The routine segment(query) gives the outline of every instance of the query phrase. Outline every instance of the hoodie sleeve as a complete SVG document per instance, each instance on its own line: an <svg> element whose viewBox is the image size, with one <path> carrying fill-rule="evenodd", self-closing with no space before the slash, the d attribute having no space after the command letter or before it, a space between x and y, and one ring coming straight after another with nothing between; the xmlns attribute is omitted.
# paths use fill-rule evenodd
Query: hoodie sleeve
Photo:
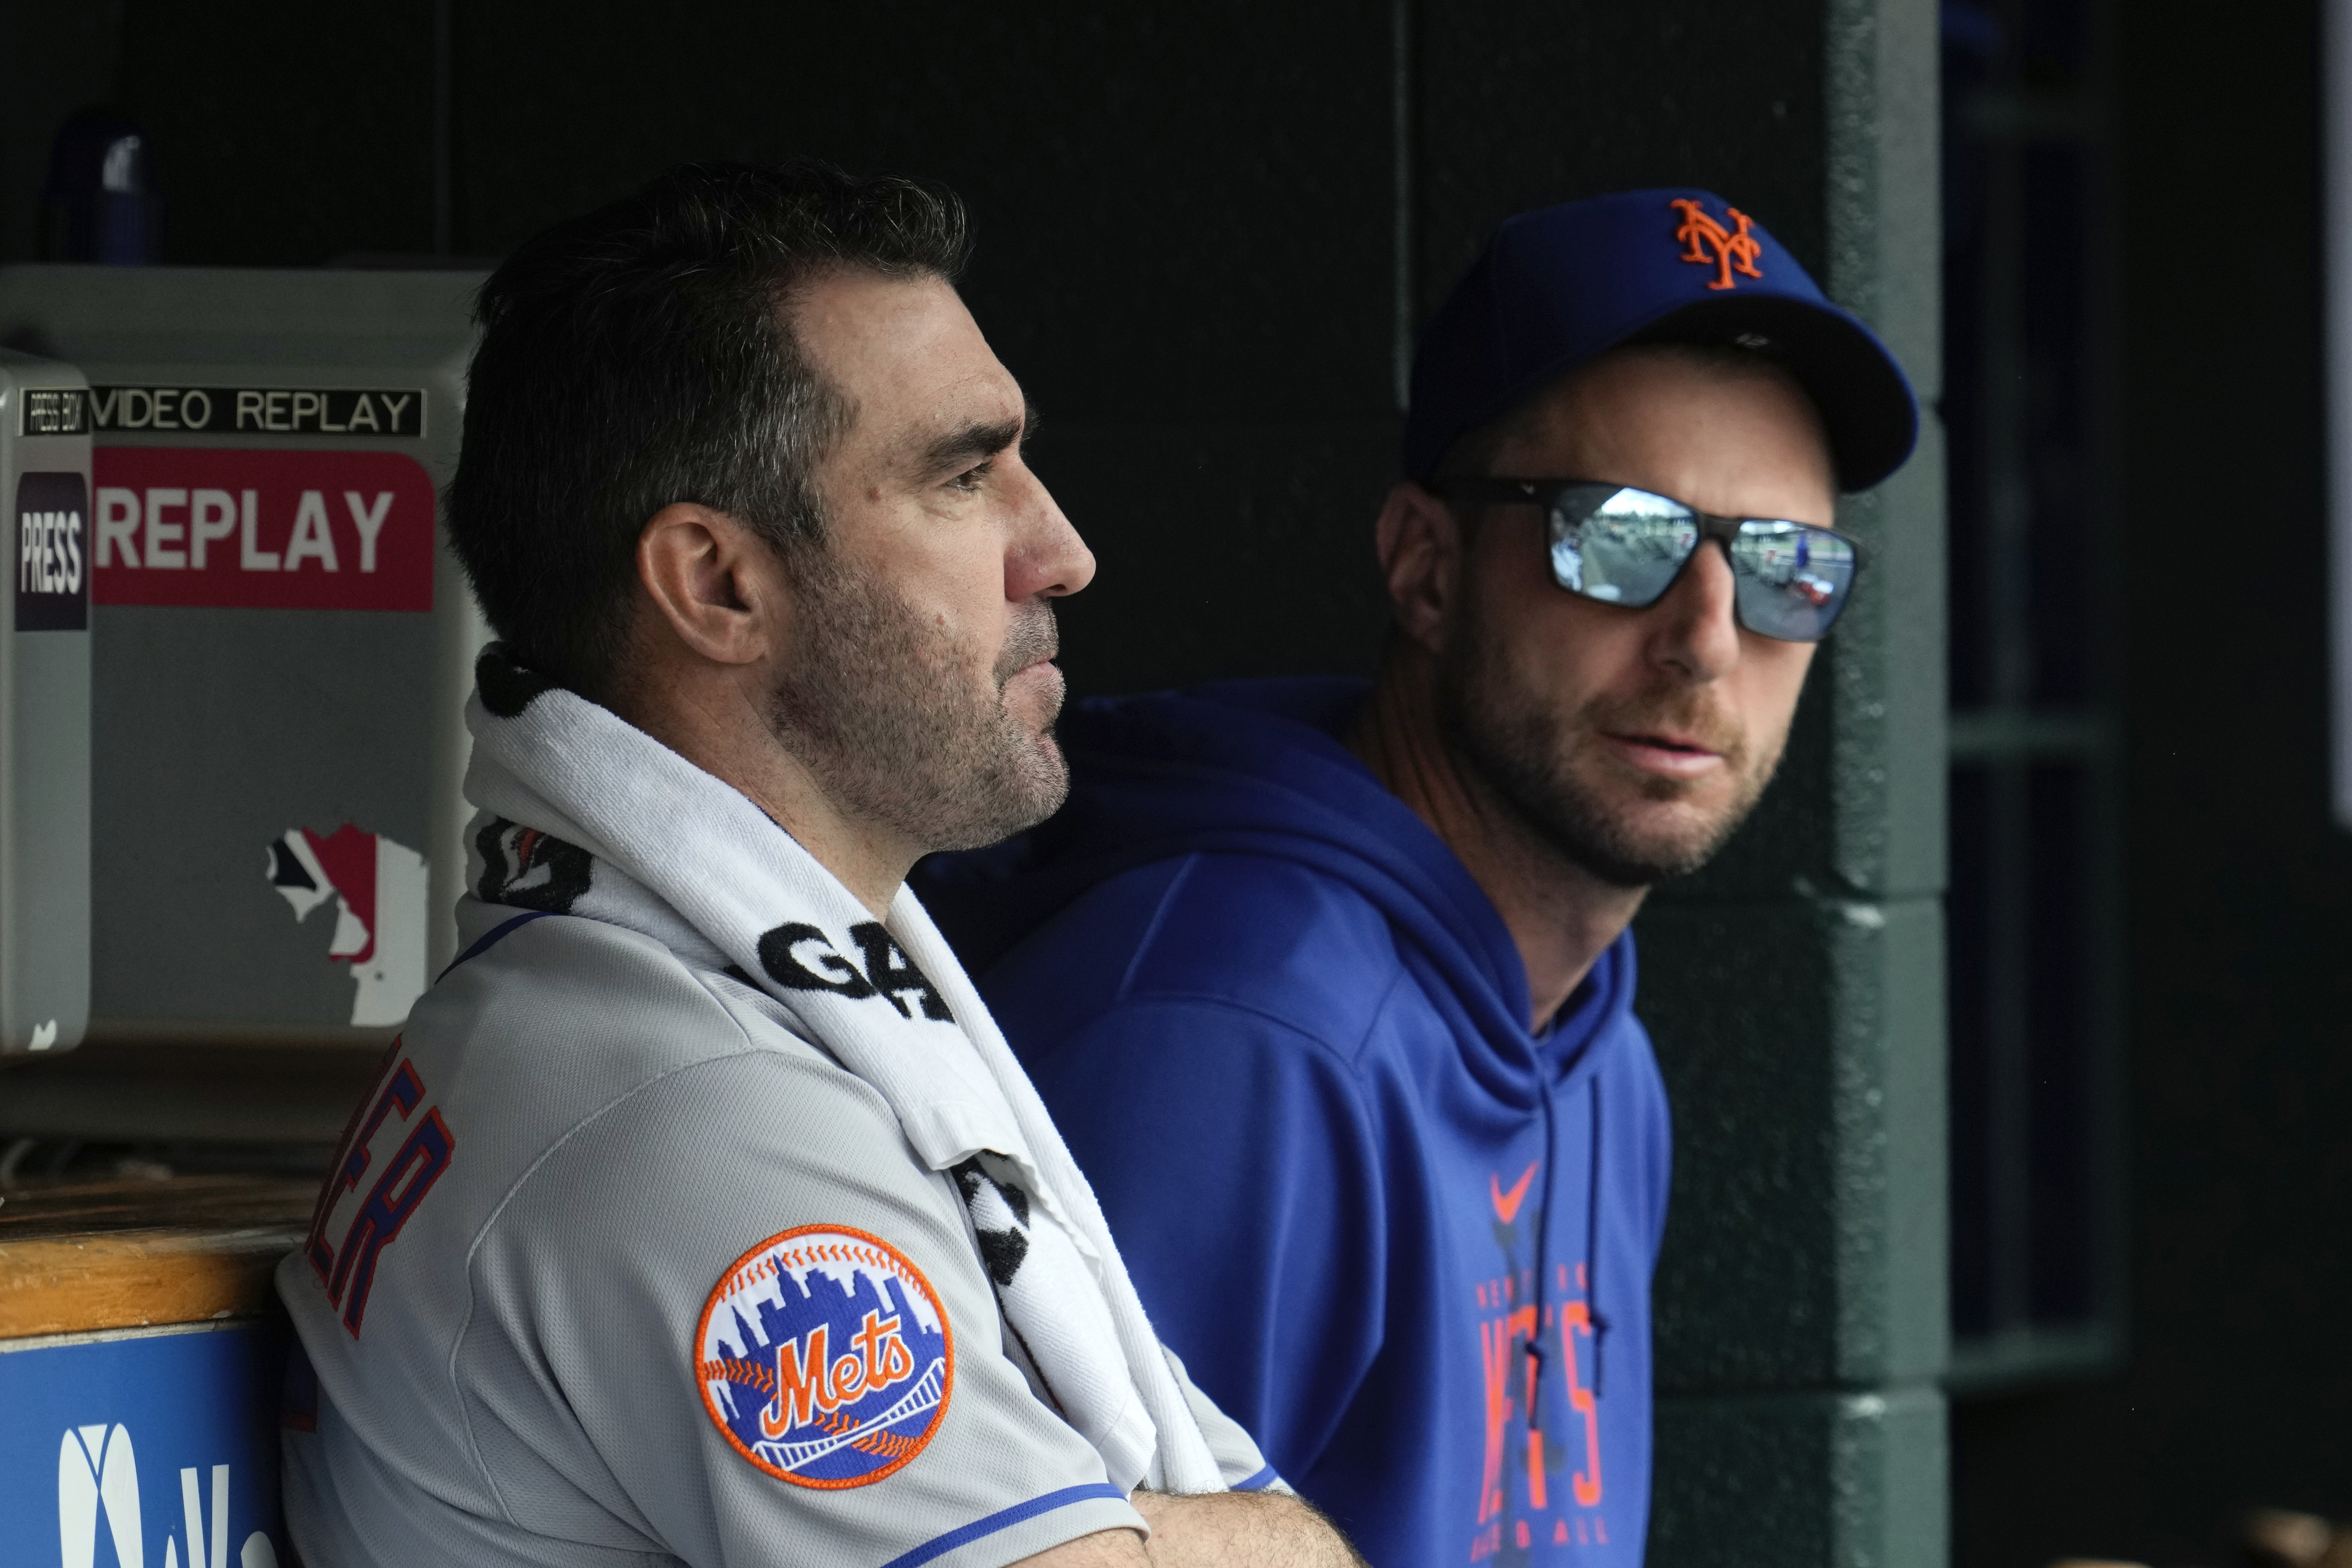
<svg viewBox="0 0 2352 1568"><path fill-rule="evenodd" d="M1219 999L1160 997L1116 1003L1064 1037L1024 1052L1034 1079L1102 1204L1148 1311L1202 1389L1253 1434L1277 1472L1303 1478L1326 1451L1381 1344L1387 1258L1383 1186L1375 1127L1347 1061L1324 1043L1283 1022Z"/></svg>

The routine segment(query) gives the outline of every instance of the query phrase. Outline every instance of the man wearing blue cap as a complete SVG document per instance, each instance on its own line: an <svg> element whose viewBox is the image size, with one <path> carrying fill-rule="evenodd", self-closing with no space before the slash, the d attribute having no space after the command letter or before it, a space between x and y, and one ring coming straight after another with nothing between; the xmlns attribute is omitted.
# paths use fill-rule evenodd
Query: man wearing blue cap
<svg viewBox="0 0 2352 1568"><path fill-rule="evenodd" d="M1161 1333L1287 1478L1383 1565L1533 1561L1642 1562L1650 1479L1650 1279L1665 1214L1670 1139L1662 1084L1633 1003L1633 918L1651 885L1704 864L1749 812L1776 769L1811 656L1853 593L1864 552L1833 527L1836 493L1877 484L1908 457L1917 414L1900 367L1749 216L1703 191L1653 189L1555 207L1507 220L1430 323L1416 353L1402 468L1376 523L1394 626L1377 681L1257 681L1087 705L1064 726L1075 791L1060 816L1013 846L935 868L926 888L1097 1190Z"/></svg>

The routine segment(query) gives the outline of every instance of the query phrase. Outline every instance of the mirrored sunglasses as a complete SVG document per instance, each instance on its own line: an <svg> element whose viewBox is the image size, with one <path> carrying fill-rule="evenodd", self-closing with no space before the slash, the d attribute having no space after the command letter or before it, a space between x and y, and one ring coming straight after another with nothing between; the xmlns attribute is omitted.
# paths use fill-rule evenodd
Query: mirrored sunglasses
<svg viewBox="0 0 2352 1568"><path fill-rule="evenodd" d="M1668 497L1631 487L1585 480L1469 478L1442 480L1432 488L1442 496L1479 504L1535 504L1548 512L1549 572L1558 586L1586 597L1630 608L1648 607L1664 596L1704 541L1720 542L1734 573L1736 618L1746 630L1779 640L1811 642L1824 637L1843 609L1866 556L1861 542L1826 527L1781 520L1728 517L1707 513Z"/></svg>

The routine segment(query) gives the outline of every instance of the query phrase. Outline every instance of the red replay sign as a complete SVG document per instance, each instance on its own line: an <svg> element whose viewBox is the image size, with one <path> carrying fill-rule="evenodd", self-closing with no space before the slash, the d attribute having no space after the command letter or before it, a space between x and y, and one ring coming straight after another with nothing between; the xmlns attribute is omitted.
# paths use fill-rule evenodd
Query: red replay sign
<svg viewBox="0 0 2352 1568"><path fill-rule="evenodd" d="M93 600L100 605L425 612L432 608L436 500L429 475L417 460L398 453L212 448L100 447L92 454L95 501L87 545L94 560Z"/></svg>

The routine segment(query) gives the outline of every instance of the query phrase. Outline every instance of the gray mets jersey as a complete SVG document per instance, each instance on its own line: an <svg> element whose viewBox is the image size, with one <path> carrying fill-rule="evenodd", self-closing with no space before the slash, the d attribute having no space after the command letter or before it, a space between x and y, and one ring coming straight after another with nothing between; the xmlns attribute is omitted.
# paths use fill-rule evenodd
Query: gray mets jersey
<svg viewBox="0 0 2352 1568"><path fill-rule="evenodd" d="M993 1568L1102 1529L1143 1527L1091 1446L1056 1415L1007 1337L968 1210L951 1180L917 1159L881 1096L793 1029L762 993L609 923L466 902L459 916L467 953L417 1005L339 1149L305 1246L281 1266L278 1281L300 1340L288 1375L284 1476L289 1530L309 1568L383 1568L429 1562L492 1565L803 1564ZM1228 1483L1265 1487L1275 1479L1246 1434L1182 1382Z"/></svg>

